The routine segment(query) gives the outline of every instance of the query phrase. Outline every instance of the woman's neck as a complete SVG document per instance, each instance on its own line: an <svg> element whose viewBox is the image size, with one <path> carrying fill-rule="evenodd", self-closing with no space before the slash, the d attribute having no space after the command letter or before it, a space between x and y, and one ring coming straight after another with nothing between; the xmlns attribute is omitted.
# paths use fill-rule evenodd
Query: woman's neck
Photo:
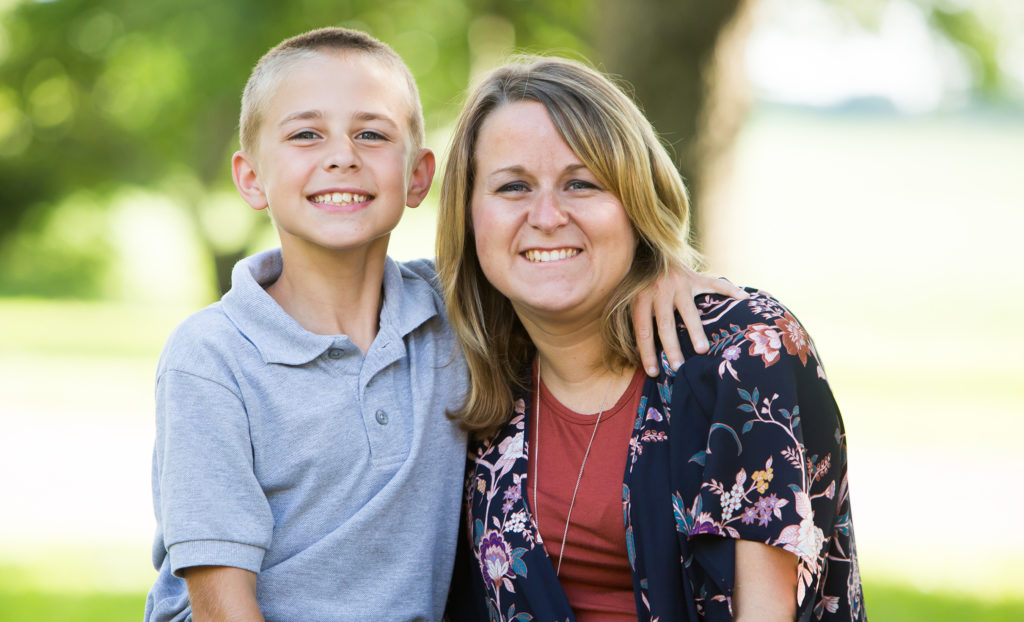
<svg viewBox="0 0 1024 622"><path fill-rule="evenodd" d="M570 328L522 321L536 348L542 380L547 388L558 401L573 411L584 414L595 414L604 410L614 403L629 385L636 369L627 366L620 369L609 369L605 360L605 347L600 335L599 320L586 325Z"/></svg>

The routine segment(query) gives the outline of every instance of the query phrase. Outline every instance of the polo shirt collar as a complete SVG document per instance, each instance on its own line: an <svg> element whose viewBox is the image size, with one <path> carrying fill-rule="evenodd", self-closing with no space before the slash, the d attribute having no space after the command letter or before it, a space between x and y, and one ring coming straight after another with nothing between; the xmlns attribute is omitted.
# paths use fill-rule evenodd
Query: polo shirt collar
<svg viewBox="0 0 1024 622"><path fill-rule="evenodd" d="M280 248L263 252L239 261L232 270L232 289L221 299L225 313L249 341L253 343L266 363L301 365L316 359L331 347L355 346L343 335L319 335L306 330L280 307L263 287L279 278L283 264ZM401 338L440 312L440 301L428 283L411 274L406 279L400 266L387 257L385 266L383 283L384 297L380 316L379 333Z"/></svg>

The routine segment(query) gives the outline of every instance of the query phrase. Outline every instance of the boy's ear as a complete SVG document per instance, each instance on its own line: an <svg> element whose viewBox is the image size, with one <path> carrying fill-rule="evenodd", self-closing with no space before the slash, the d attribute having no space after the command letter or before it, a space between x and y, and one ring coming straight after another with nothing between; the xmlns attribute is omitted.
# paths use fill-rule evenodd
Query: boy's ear
<svg viewBox="0 0 1024 622"><path fill-rule="evenodd" d="M264 209L269 205L258 175L254 160L251 155L243 151L236 151L232 157L232 174L235 185L241 196L253 209L260 210Z"/></svg>
<svg viewBox="0 0 1024 622"><path fill-rule="evenodd" d="M431 186L436 166L434 153L429 149L424 148L420 150L413 165L410 182L408 187L406 205L414 209L425 199Z"/></svg>

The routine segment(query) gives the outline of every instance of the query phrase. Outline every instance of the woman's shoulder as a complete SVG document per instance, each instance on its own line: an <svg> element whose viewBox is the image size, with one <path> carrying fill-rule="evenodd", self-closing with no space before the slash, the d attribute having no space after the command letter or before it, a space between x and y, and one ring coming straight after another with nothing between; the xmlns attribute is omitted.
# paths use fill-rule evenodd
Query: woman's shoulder
<svg viewBox="0 0 1024 622"><path fill-rule="evenodd" d="M769 292L756 288L747 286L742 288L750 296L746 299L737 299L718 294L705 294L695 297L695 303L706 328L736 326L741 327L764 322L771 322L777 319L788 317L795 319L792 313L785 305Z"/></svg>
<svg viewBox="0 0 1024 622"><path fill-rule="evenodd" d="M805 328L789 308L768 292L756 288L744 287L750 298L739 300L716 294L701 295L695 300L710 346L708 356L719 362L720 377L727 374L735 376L735 366L747 359L757 360L758 365L766 368L788 360L802 367L813 366L819 377L825 378L813 341Z"/></svg>

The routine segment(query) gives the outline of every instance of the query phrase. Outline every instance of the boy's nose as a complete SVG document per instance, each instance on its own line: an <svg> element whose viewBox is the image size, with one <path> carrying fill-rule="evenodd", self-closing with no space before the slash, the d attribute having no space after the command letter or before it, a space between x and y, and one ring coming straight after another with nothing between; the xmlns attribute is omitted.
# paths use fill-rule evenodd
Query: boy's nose
<svg viewBox="0 0 1024 622"><path fill-rule="evenodd" d="M328 170L347 169L358 169L362 163L358 153L351 141L346 138L338 141L334 141L326 155L324 162L324 168Z"/></svg>

